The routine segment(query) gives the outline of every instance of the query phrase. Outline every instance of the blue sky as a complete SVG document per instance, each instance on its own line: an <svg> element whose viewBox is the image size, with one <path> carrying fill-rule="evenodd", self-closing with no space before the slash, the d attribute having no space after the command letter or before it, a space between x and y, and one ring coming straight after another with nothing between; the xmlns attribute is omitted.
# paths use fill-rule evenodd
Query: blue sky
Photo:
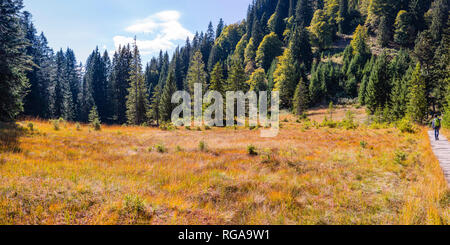
<svg viewBox="0 0 450 245"><path fill-rule="evenodd" d="M223 18L226 24L234 23L245 18L248 5L252 0L24 0L25 10L32 13L34 23L39 32L43 31L49 41L50 46L56 50L69 47L75 51L78 61L84 62L93 49L97 46L102 50L106 49L112 54L118 45L129 42L137 34L138 45L143 55L143 61L146 62L161 49L167 50L171 53L176 46L185 42L186 37L191 35L198 31L205 31L210 20L215 28L220 18Z"/></svg>

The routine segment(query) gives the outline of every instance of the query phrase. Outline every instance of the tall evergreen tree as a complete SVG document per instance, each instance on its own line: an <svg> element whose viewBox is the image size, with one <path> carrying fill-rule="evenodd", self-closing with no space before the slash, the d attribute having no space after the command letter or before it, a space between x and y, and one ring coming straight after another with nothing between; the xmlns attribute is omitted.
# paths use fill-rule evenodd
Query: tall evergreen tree
<svg viewBox="0 0 450 245"><path fill-rule="evenodd" d="M174 108L175 108L173 104L171 103L172 95L177 91L175 78L174 73L173 71L170 71L168 77L167 82L166 82L163 90L162 91L159 107L160 120L163 122L167 122L171 120L171 114Z"/></svg>
<svg viewBox="0 0 450 245"><path fill-rule="evenodd" d="M210 87L209 88L210 90L217 91L223 95L221 96L225 96L225 90L226 82L224 78L224 72L223 67L221 63L217 63L214 67L211 73Z"/></svg>
<svg viewBox="0 0 450 245"><path fill-rule="evenodd" d="M282 108L292 108L292 99L294 95L295 90L299 80L298 70L292 52L293 51L289 48L284 50L284 54L279 59L277 67L274 74L275 90L280 92L280 104Z"/></svg>
<svg viewBox="0 0 450 245"><path fill-rule="evenodd" d="M401 77L395 77L393 81L393 87L391 97L391 112L393 119L397 120L402 119L406 115L409 102L409 95L411 75L414 69L409 68L405 76Z"/></svg>
<svg viewBox="0 0 450 245"><path fill-rule="evenodd" d="M197 51L192 58L190 64L187 76L187 81L189 90L192 95L194 92L194 83L198 83L202 84L204 92L207 88L207 74L205 70L205 65L203 62L202 56L201 52Z"/></svg>
<svg viewBox="0 0 450 245"><path fill-rule="evenodd" d="M228 91L245 91L247 90L246 81L247 79L244 70L243 66L238 61L234 60L231 65L228 76L227 85L226 87Z"/></svg>
<svg viewBox="0 0 450 245"><path fill-rule="evenodd" d="M297 86L294 94L293 105L293 110L296 115L301 115L308 109L309 103L309 91L308 86L304 79L302 78L301 77L300 81Z"/></svg>
<svg viewBox="0 0 450 245"><path fill-rule="evenodd" d="M411 87L410 98L408 106L408 114L415 122L419 123L423 123L427 116L428 108L425 80L421 74L422 73L420 63L418 63L411 77L410 84Z"/></svg>
<svg viewBox="0 0 450 245"><path fill-rule="evenodd" d="M303 27L309 26L313 17L313 10L310 4L310 0L298 0L295 13L295 21L298 26L305 26Z"/></svg>
<svg viewBox="0 0 450 245"><path fill-rule="evenodd" d="M303 63L308 71L311 69L313 57L313 54L310 42L310 37L309 33L306 28L301 26L297 26L294 31L293 33L289 44L293 54L294 59L298 64L302 64Z"/></svg>
<svg viewBox="0 0 450 245"><path fill-rule="evenodd" d="M389 100L391 91L390 84L390 79L388 69L388 63L387 56L384 52L380 57L377 58L373 67L366 90L366 104L368 109L370 113L374 113L378 108L385 108Z"/></svg>
<svg viewBox="0 0 450 245"><path fill-rule="evenodd" d="M142 69L140 54L135 40L133 46L133 58L131 63L130 80L130 88L128 89L127 104L127 115L128 123L132 125L140 125L147 122L147 114L149 109L148 94L148 90L146 86L144 75Z"/></svg>
<svg viewBox="0 0 450 245"><path fill-rule="evenodd" d="M218 25L216 29L216 39L219 38L219 37L221 34L225 26L224 23L223 19L221 18L219 21Z"/></svg>
<svg viewBox="0 0 450 245"><path fill-rule="evenodd" d="M407 12L403 10L401 10L398 14L396 18L395 24L395 28L394 41L398 44L404 47L408 47L412 44L414 37L414 32L412 20L411 15Z"/></svg>
<svg viewBox="0 0 450 245"><path fill-rule="evenodd" d="M30 69L32 63L30 57L26 55L26 48L28 44L25 40L20 18L23 5L21 0L5 0L0 2L0 29L1 29L0 44L0 121L5 121L14 120L18 114L23 111L23 99L26 94L26 91L29 85L26 77L25 72Z"/></svg>
<svg viewBox="0 0 450 245"><path fill-rule="evenodd" d="M258 49L256 53L256 62L257 66L264 69L264 70L268 70L269 69L272 62L275 58L281 55L283 51L282 48L283 43L278 39L277 35L273 32L265 36Z"/></svg>

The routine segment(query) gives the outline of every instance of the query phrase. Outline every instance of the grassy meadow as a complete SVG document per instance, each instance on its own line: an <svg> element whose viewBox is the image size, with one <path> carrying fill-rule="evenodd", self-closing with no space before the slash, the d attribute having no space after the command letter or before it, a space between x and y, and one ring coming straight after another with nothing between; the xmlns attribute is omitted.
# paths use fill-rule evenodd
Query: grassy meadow
<svg viewBox="0 0 450 245"><path fill-rule="evenodd" d="M309 116L313 121L299 120L288 114L282 116L282 127L277 138L260 138L259 129L239 128L182 128L166 130L142 127L102 126L101 131L96 131L87 125L30 120L2 126L0 134L0 224L109 224L171 224L307 224L450 224L450 193L438 163L430 148L426 128L418 128L416 133L404 133L392 126L365 126L363 109L353 109L360 124L357 129L319 125L328 111L324 110L311 111ZM347 109L338 109L335 114L335 120L341 120Z"/></svg>

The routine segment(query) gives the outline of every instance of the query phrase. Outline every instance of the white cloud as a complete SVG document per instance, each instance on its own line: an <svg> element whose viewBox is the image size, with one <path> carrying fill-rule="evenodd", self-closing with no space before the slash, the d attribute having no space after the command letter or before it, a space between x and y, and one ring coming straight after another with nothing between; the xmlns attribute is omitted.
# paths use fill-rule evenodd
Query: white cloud
<svg viewBox="0 0 450 245"><path fill-rule="evenodd" d="M177 11L162 11L144 19L136 21L133 25L128 26L125 31L135 34L143 34L143 36L147 36L152 35L152 38L146 38L149 40L142 39L138 37L137 44L143 55L147 55L159 52L159 50L168 50L173 49L176 45L173 41L184 40L188 37L192 38L193 34L185 28L182 25L179 21L181 14ZM125 45L133 42L134 38L133 37L119 36L115 36L114 41L116 50L121 45Z"/></svg>

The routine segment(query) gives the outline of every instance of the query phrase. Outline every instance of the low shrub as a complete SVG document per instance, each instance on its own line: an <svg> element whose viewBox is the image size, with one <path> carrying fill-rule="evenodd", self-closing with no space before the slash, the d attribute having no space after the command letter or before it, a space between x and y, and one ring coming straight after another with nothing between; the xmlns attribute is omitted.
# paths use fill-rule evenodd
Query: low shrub
<svg viewBox="0 0 450 245"><path fill-rule="evenodd" d="M34 124L30 122L31 123L27 123L29 124L27 125L29 130L31 131L29 132L33 132L34 130Z"/></svg>
<svg viewBox="0 0 450 245"><path fill-rule="evenodd" d="M155 144L155 148L158 153L166 153L167 151L166 147L165 146L161 144L157 144L156 146Z"/></svg>
<svg viewBox="0 0 450 245"><path fill-rule="evenodd" d="M96 119L94 119L94 120L91 124L94 130L96 131L100 131L101 129L101 124L100 120Z"/></svg>
<svg viewBox="0 0 450 245"><path fill-rule="evenodd" d="M355 121L355 117L353 112L349 111L346 114L345 118L343 120L340 124L340 126L347 130L357 129L358 128L358 124Z"/></svg>
<svg viewBox="0 0 450 245"><path fill-rule="evenodd" d="M249 155L254 156L258 155L258 153L255 146L251 145L250 144L247 148L247 151Z"/></svg>
<svg viewBox="0 0 450 245"><path fill-rule="evenodd" d="M60 129L60 121L58 120L51 120L53 127L53 128L55 131L59 131Z"/></svg>
<svg viewBox="0 0 450 245"><path fill-rule="evenodd" d="M204 152L207 151L207 146L205 142L204 141L200 141L199 143L199 147L200 151Z"/></svg>
<svg viewBox="0 0 450 245"><path fill-rule="evenodd" d="M407 118L404 118L398 122L397 123L397 128L403 133L416 133L417 131L417 129L413 122Z"/></svg>

